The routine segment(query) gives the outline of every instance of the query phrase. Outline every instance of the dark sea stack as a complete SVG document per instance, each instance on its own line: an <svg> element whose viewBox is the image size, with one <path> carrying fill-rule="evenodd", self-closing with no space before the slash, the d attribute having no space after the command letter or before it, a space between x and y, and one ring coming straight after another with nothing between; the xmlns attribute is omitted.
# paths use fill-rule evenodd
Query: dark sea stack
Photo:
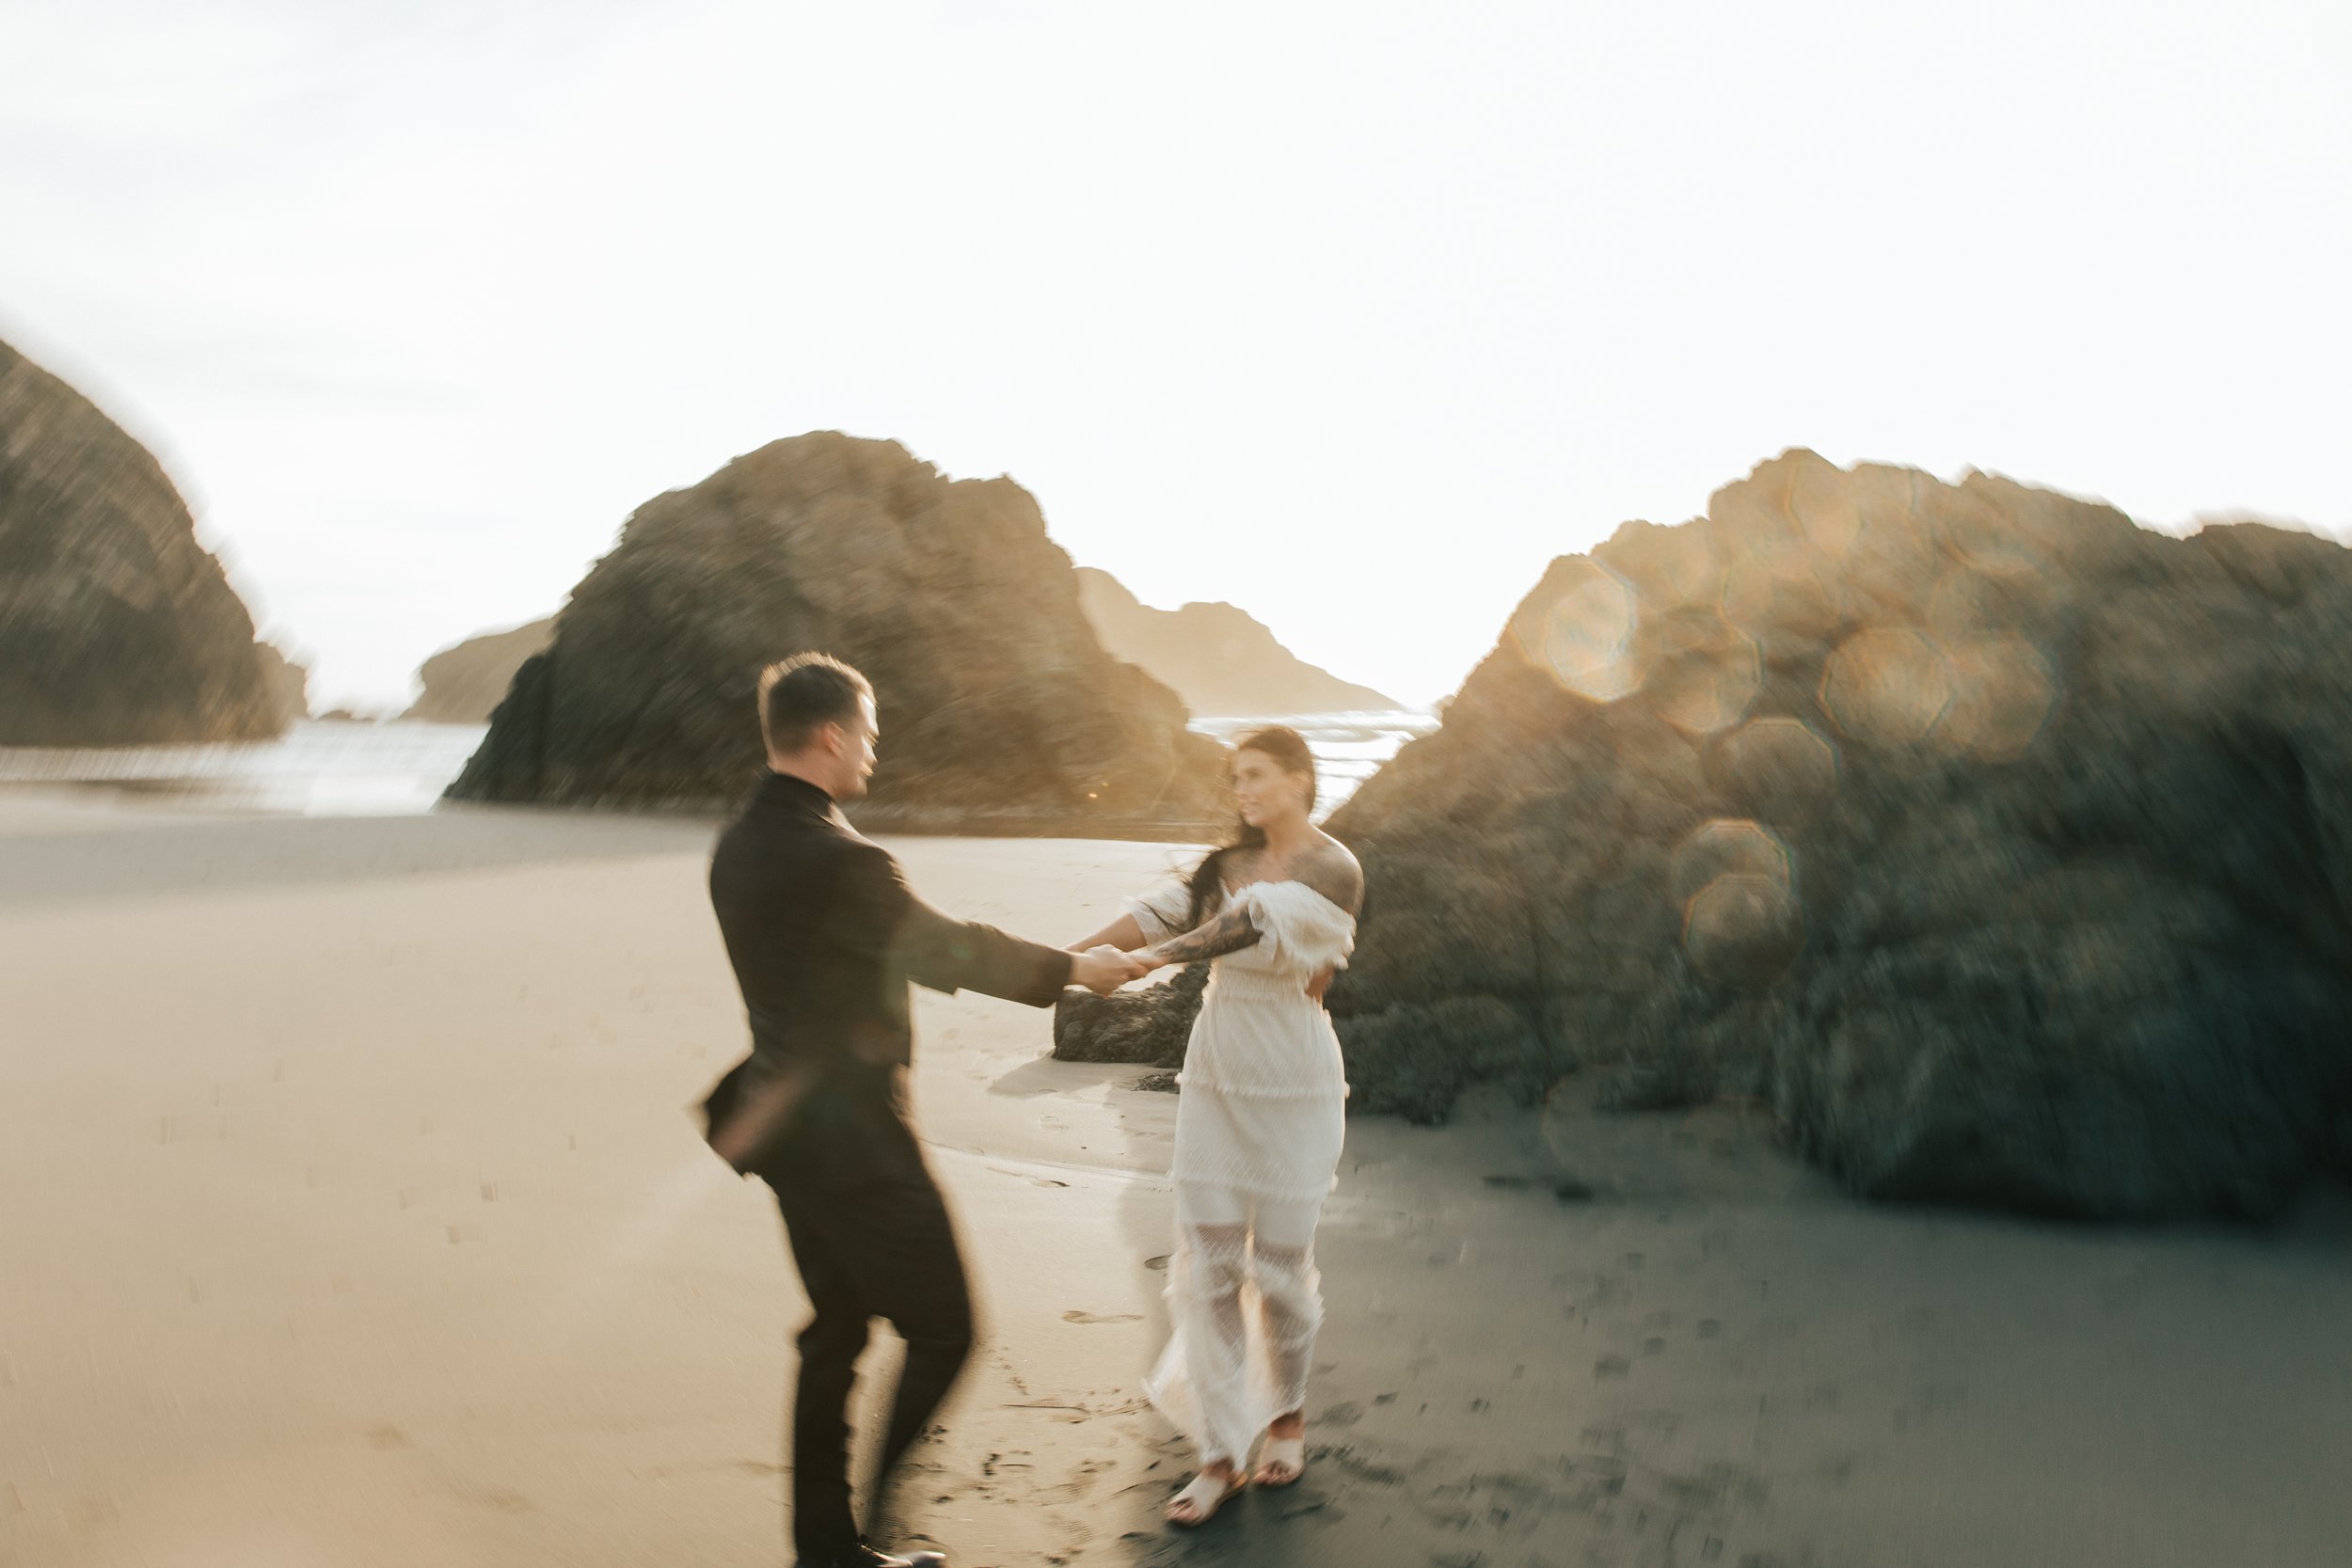
<svg viewBox="0 0 2352 1568"><path fill-rule="evenodd" d="M1261 623L1232 604L1194 602L1171 611L1145 606L1110 574L1084 566L1077 569L1083 607L1106 648L1117 657L1137 665L1172 688L1194 713L1228 716L1394 710L1402 705L1376 690L1343 680L1297 657Z"/></svg>
<svg viewBox="0 0 2352 1568"><path fill-rule="evenodd" d="M508 629L479 634L428 657L419 672L422 690L413 705L399 717L403 720L464 724L485 723L510 689L514 677L525 660L545 650L552 639L554 621L551 616Z"/></svg>
<svg viewBox="0 0 2352 1568"><path fill-rule="evenodd" d="M523 662L452 795L466 800L634 808L723 809L739 800L762 766L753 697L758 672L769 661L812 648L837 655L864 670L878 689L882 761L856 820L872 830L1196 837L1223 814L1222 748L1185 728L1186 712L1173 691L1106 653L1083 615L1070 559L1048 539L1036 500L1009 479L951 482L896 444L825 432L782 440L736 460L697 485L653 499L631 516L617 546L576 588L547 649Z"/></svg>
<svg viewBox="0 0 2352 1568"><path fill-rule="evenodd" d="M72 388L0 342L0 745L70 747L250 740L270 737L284 728L283 699L246 607L230 585L218 561L197 542L189 510L151 454Z"/></svg>
<svg viewBox="0 0 2352 1568"><path fill-rule="evenodd" d="M1708 515L1674 529L1629 523L1592 554L1557 560L1428 736L1409 744L1327 824L1360 855L1371 889L1354 965L1330 993L1359 1108L1438 1120L1469 1083L1500 1080L1531 1100L1574 1069L1604 1075L1604 1099L1633 1109L1745 1094L1771 1103L1797 1147L1863 1196L2107 1220L2272 1216L2352 1149L2352 555L2328 540L2250 524L2179 539L2139 530L2113 509L1979 474L1952 486L1906 468L1834 466L1794 451L1712 497Z"/></svg>

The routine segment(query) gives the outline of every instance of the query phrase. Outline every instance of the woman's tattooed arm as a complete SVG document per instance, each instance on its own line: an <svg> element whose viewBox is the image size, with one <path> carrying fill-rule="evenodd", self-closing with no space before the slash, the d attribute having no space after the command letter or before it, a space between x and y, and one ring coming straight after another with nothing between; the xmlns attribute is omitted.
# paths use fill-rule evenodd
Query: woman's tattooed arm
<svg viewBox="0 0 2352 1568"><path fill-rule="evenodd" d="M1255 944L1262 938L1246 907L1233 904L1196 928L1148 949L1147 953L1163 964L1183 964L1212 958Z"/></svg>

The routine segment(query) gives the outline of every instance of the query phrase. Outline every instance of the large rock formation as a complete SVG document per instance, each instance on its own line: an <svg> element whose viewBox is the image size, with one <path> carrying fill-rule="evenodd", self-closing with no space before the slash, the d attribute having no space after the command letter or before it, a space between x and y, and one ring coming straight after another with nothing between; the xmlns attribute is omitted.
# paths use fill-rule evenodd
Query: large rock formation
<svg viewBox="0 0 2352 1568"><path fill-rule="evenodd" d="M89 746L256 739L278 734L285 718L248 611L229 584L218 561L198 544L188 509L152 455L77 392L8 345L0 342L0 746Z"/></svg>
<svg viewBox="0 0 2352 1568"><path fill-rule="evenodd" d="M1262 624L1232 604L1193 602L1170 611L1145 606L1110 574L1078 567L1082 605L1105 646L1115 657L1138 665L1175 689L1193 712L1207 715L1275 715L1397 709L1401 705L1376 690L1343 681L1294 655Z"/></svg>
<svg viewBox="0 0 2352 1568"><path fill-rule="evenodd" d="M456 723L485 723L511 686L514 676L527 659L545 650L552 640L554 618L548 617L506 630L479 634L428 657L419 672L422 689L414 704L398 717L404 720Z"/></svg>
<svg viewBox="0 0 2352 1568"><path fill-rule="evenodd" d="M1839 468L1795 451L1715 495L1707 516L1673 529L1629 523L1593 554L1557 560L1429 736L1410 744L1329 822L1365 862L1371 892L1355 967L1331 993L1360 1106L1434 1119L1470 1081L1499 1078L1531 1099L1580 1066L1606 1071L1619 1103L1665 1106L1730 1092L1769 1099L1798 1146L1861 1195L2106 1219L2273 1214L2322 1169L2352 1163L2352 554L2324 539L2248 524L2181 539L2143 531L2111 509L1979 474L1953 487L1900 467Z"/></svg>
<svg viewBox="0 0 2352 1568"><path fill-rule="evenodd" d="M1222 748L1187 731L1181 701L1141 671L1106 655L1083 615L1070 559L1048 539L1035 499L1009 479L950 482L895 444L826 432L782 440L736 460L697 485L645 502L559 615L549 648L522 664L485 739L450 793L461 799L622 806L719 807L737 799L761 766L753 697L758 669L798 650L830 651L863 669L878 689L883 760L859 820L886 829L1189 835L1221 815Z"/></svg>

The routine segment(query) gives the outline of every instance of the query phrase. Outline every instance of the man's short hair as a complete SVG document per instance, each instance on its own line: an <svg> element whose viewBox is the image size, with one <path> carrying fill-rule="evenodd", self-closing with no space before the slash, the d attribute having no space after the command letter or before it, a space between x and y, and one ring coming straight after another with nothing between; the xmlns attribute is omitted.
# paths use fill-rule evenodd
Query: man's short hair
<svg viewBox="0 0 2352 1568"><path fill-rule="evenodd" d="M763 736L770 752L787 755L805 748L823 725L830 722L848 724L861 717L861 701L872 697L872 688L865 676L846 662L822 653L803 653L765 667L759 679L759 708Z"/></svg>

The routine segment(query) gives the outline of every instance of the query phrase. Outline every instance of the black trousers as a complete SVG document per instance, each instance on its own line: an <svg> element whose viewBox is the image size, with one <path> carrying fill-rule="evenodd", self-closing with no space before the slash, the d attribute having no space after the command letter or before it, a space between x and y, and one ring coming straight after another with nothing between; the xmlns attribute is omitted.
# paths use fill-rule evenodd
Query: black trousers
<svg viewBox="0 0 2352 1568"><path fill-rule="evenodd" d="M790 1423L793 1544L803 1563L824 1563L847 1553L861 1539L850 1503L846 1408L854 1384L853 1363L867 1345L871 1318L886 1319L907 1346L870 1498L880 1500L901 1456L922 1433L968 1356L974 1331L968 1286L950 1216L904 1115L903 1077L895 1069L828 1084L802 1105L779 1152L763 1161L757 1172L774 1191L813 1316L799 1337L800 1365Z"/></svg>

